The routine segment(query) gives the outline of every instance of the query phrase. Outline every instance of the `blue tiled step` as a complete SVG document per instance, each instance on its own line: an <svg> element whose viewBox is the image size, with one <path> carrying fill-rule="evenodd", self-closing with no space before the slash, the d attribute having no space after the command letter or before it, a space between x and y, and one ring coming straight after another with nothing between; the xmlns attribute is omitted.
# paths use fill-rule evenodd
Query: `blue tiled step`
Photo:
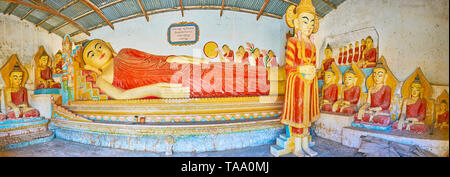
<svg viewBox="0 0 450 177"><path fill-rule="evenodd" d="M42 131L34 133L20 135L7 137L1 137L0 140L0 150L6 149L10 149L28 146L31 145L50 141L51 140L55 137L54 133L51 131Z"/></svg>
<svg viewBox="0 0 450 177"><path fill-rule="evenodd" d="M1 129L14 128L26 126L36 125L40 124L44 124L50 121L42 118L29 118L31 119L26 119L6 121L0 122L0 131Z"/></svg>

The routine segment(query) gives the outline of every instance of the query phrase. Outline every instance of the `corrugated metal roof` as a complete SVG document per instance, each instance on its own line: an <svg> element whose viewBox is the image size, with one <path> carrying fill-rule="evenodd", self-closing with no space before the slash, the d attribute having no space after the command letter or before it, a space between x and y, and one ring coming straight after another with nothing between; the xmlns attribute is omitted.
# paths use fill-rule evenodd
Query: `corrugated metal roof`
<svg viewBox="0 0 450 177"><path fill-rule="evenodd" d="M119 21L141 15L142 12L136 0L89 0L99 8L105 17L111 22ZM60 12L61 14L73 20L86 30L91 30L108 24L92 9L79 0ZM63 36L66 34L79 34L80 30L59 16L52 16L39 26L58 35ZM180 8L179 0L141 0L144 8L150 15L154 12L161 12L178 9ZM230 10L246 9L250 13L258 13L266 0L225 0L225 9L234 8ZM266 15L277 18L282 18L287 8L293 3L298 4L301 0L270 0L264 11L264 15ZM193 9L205 6L210 8L219 10L222 4L222 0L182 0L183 7L186 9ZM312 0L317 12L320 16L324 16L335 9L328 4L323 0ZM40 23L51 14L39 10L35 10L29 15L25 19L35 24ZM58 10L76 0L45 0L44 3L55 10ZM23 5L19 5L12 14L21 18L27 14L32 9ZM9 2L0 1L0 13L4 12L9 6ZM337 7L346 0L328 0L328 2ZM29 0L22 0L26 3L35 4Z"/></svg>

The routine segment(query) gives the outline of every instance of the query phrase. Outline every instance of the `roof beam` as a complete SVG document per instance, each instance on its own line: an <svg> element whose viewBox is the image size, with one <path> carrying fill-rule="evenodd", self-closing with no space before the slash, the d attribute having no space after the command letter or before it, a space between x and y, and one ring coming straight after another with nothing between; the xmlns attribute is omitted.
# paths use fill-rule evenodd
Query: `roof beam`
<svg viewBox="0 0 450 177"><path fill-rule="evenodd" d="M85 33L90 36L90 33L77 23L72 20L68 17L58 12L54 9L45 4L40 3L39 5L35 5L30 3L18 0L3 0L5 1L17 4L22 5L33 8L39 10L41 10L54 15L58 16L62 18L73 25L81 31Z"/></svg>
<svg viewBox="0 0 450 177"><path fill-rule="evenodd" d="M270 0L265 0L265 2L259 12L257 16L257 20L259 20L260 17L264 11Z"/></svg>
<svg viewBox="0 0 450 177"><path fill-rule="evenodd" d="M180 4L182 17L184 17L183 7L182 0L179 0Z"/></svg>
<svg viewBox="0 0 450 177"><path fill-rule="evenodd" d="M337 7L333 4L327 0L321 0L330 6L335 9L337 9Z"/></svg>
<svg viewBox="0 0 450 177"><path fill-rule="evenodd" d="M148 22L149 22L149 18L147 13L143 5L141 0L137 0L137 2L139 6L147 21Z"/></svg>
<svg viewBox="0 0 450 177"><path fill-rule="evenodd" d="M67 4L59 9L58 8L58 12L61 12L65 9L78 2L78 0L75 0L71 1ZM55 15L52 14L50 15L46 18L37 24L36 23L36 27L41 25L43 23Z"/></svg>
<svg viewBox="0 0 450 177"><path fill-rule="evenodd" d="M18 5L16 4L10 3L3 13L6 14L11 15L15 9L16 9Z"/></svg>
<svg viewBox="0 0 450 177"><path fill-rule="evenodd" d="M294 4L296 3L289 1L291 0L280 0L283 2L288 3L288 4L297 6L299 4Z"/></svg>
<svg viewBox="0 0 450 177"><path fill-rule="evenodd" d="M101 10L94 4L89 0L81 0L81 2L82 2L90 8L95 11L95 13L103 19L103 21L105 21L114 31L114 27L110 21L106 18Z"/></svg>
<svg viewBox="0 0 450 177"><path fill-rule="evenodd" d="M220 12L220 16L224 15L223 14L223 11L225 3L226 0L222 0L222 3Z"/></svg>
<svg viewBox="0 0 450 177"><path fill-rule="evenodd" d="M20 20L23 20L24 19L32 13L35 9L33 7L28 13L23 16Z"/></svg>
<svg viewBox="0 0 450 177"><path fill-rule="evenodd" d="M179 7L175 8L169 8L152 10L147 12L148 14L149 15L166 12L175 11L179 10L181 8ZM258 11L234 7L229 7L225 6L224 9L225 10L237 11L242 12L250 13L254 14L258 14ZM187 6L183 8L186 9L221 9L221 6ZM134 18L142 16L142 15L143 14L140 13L132 15L125 17L123 17L112 21L110 22L115 23ZM102 23L87 29L89 31L100 28L106 25L106 23ZM268 16L273 18L282 19L282 17L280 16L268 13L263 13L262 15ZM71 34L70 35L70 36L74 36L79 34L82 32L78 31L77 31Z"/></svg>
<svg viewBox="0 0 450 177"><path fill-rule="evenodd" d="M98 8L101 9L117 4L122 2L126 0L119 0L117 1L112 2L108 4L103 5ZM88 15L94 12L94 10L92 10L90 11L85 13L77 17L73 18L73 21L75 21ZM50 34L51 33L60 29L68 24L67 22L59 26L54 28L55 29L50 30Z"/></svg>

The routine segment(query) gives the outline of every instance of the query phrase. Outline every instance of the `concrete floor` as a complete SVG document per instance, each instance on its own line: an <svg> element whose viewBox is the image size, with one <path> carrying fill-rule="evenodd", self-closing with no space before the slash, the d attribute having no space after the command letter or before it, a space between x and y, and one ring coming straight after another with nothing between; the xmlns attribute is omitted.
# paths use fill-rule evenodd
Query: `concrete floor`
<svg viewBox="0 0 450 177"><path fill-rule="evenodd" d="M56 138L49 142L29 146L21 148L7 150L5 151L0 151L0 157L167 157L164 153L142 152L107 148L78 143L57 138ZM192 153L175 153L170 157L272 157L269 150L270 145L261 145L263 146L252 147L241 149L231 150L216 152ZM312 149L317 151L320 157L353 157L357 156L357 149L347 147L332 141L320 138L315 138L314 140L316 145ZM293 153L285 156L288 157L294 157Z"/></svg>

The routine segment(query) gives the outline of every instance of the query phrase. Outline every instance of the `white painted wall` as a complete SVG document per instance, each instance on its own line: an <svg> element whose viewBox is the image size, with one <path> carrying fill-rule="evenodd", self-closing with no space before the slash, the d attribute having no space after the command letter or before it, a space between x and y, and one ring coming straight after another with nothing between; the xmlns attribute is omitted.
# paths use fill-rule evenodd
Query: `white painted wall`
<svg viewBox="0 0 450 177"><path fill-rule="evenodd" d="M62 38L54 33L49 34L46 30L39 27L36 28L35 25L28 21L24 20L21 21L19 17L12 15L8 15L0 14L0 67L8 60L11 55L16 54L23 65L28 66L34 66L34 55L38 50L40 45L43 45L45 49L50 55L54 55L61 48L62 44ZM30 76L27 82L27 89L30 84L34 82L34 72L28 71ZM3 87L4 81L0 78L0 86Z"/></svg>
<svg viewBox="0 0 450 177"><path fill-rule="evenodd" d="M320 30L316 35L316 46L321 46L326 36L340 34L368 27L375 27L379 34L379 50L381 55L385 56L389 66L394 74L400 81L404 81L414 72L417 67L421 67L425 76L432 84L439 85L449 85L449 0L347 0L320 20Z"/></svg>
<svg viewBox="0 0 450 177"><path fill-rule="evenodd" d="M257 21L255 14L231 11L225 11L221 18L218 10L189 10L184 12L184 18L179 11L168 12L151 15L148 23L143 16L137 18L114 24L115 30L107 26L91 31L91 35L87 39L94 39L99 38L111 43L112 47L118 52L121 48L132 48L154 54L165 55L187 55L201 57L205 58L202 50L205 43L212 41L216 42L220 48L223 44L227 44L235 52L240 45L246 47L245 43L248 42L254 43L256 48L273 50L279 61L284 61L284 55L285 35L288 29L283 19L279 19L263 16ZM168 43L167 38L167 30L170 25L174 23L178 23L183 21L190 22L195 22L199 27L200 32L199 40L195 45L183 46L173 46Z"/></svg>

